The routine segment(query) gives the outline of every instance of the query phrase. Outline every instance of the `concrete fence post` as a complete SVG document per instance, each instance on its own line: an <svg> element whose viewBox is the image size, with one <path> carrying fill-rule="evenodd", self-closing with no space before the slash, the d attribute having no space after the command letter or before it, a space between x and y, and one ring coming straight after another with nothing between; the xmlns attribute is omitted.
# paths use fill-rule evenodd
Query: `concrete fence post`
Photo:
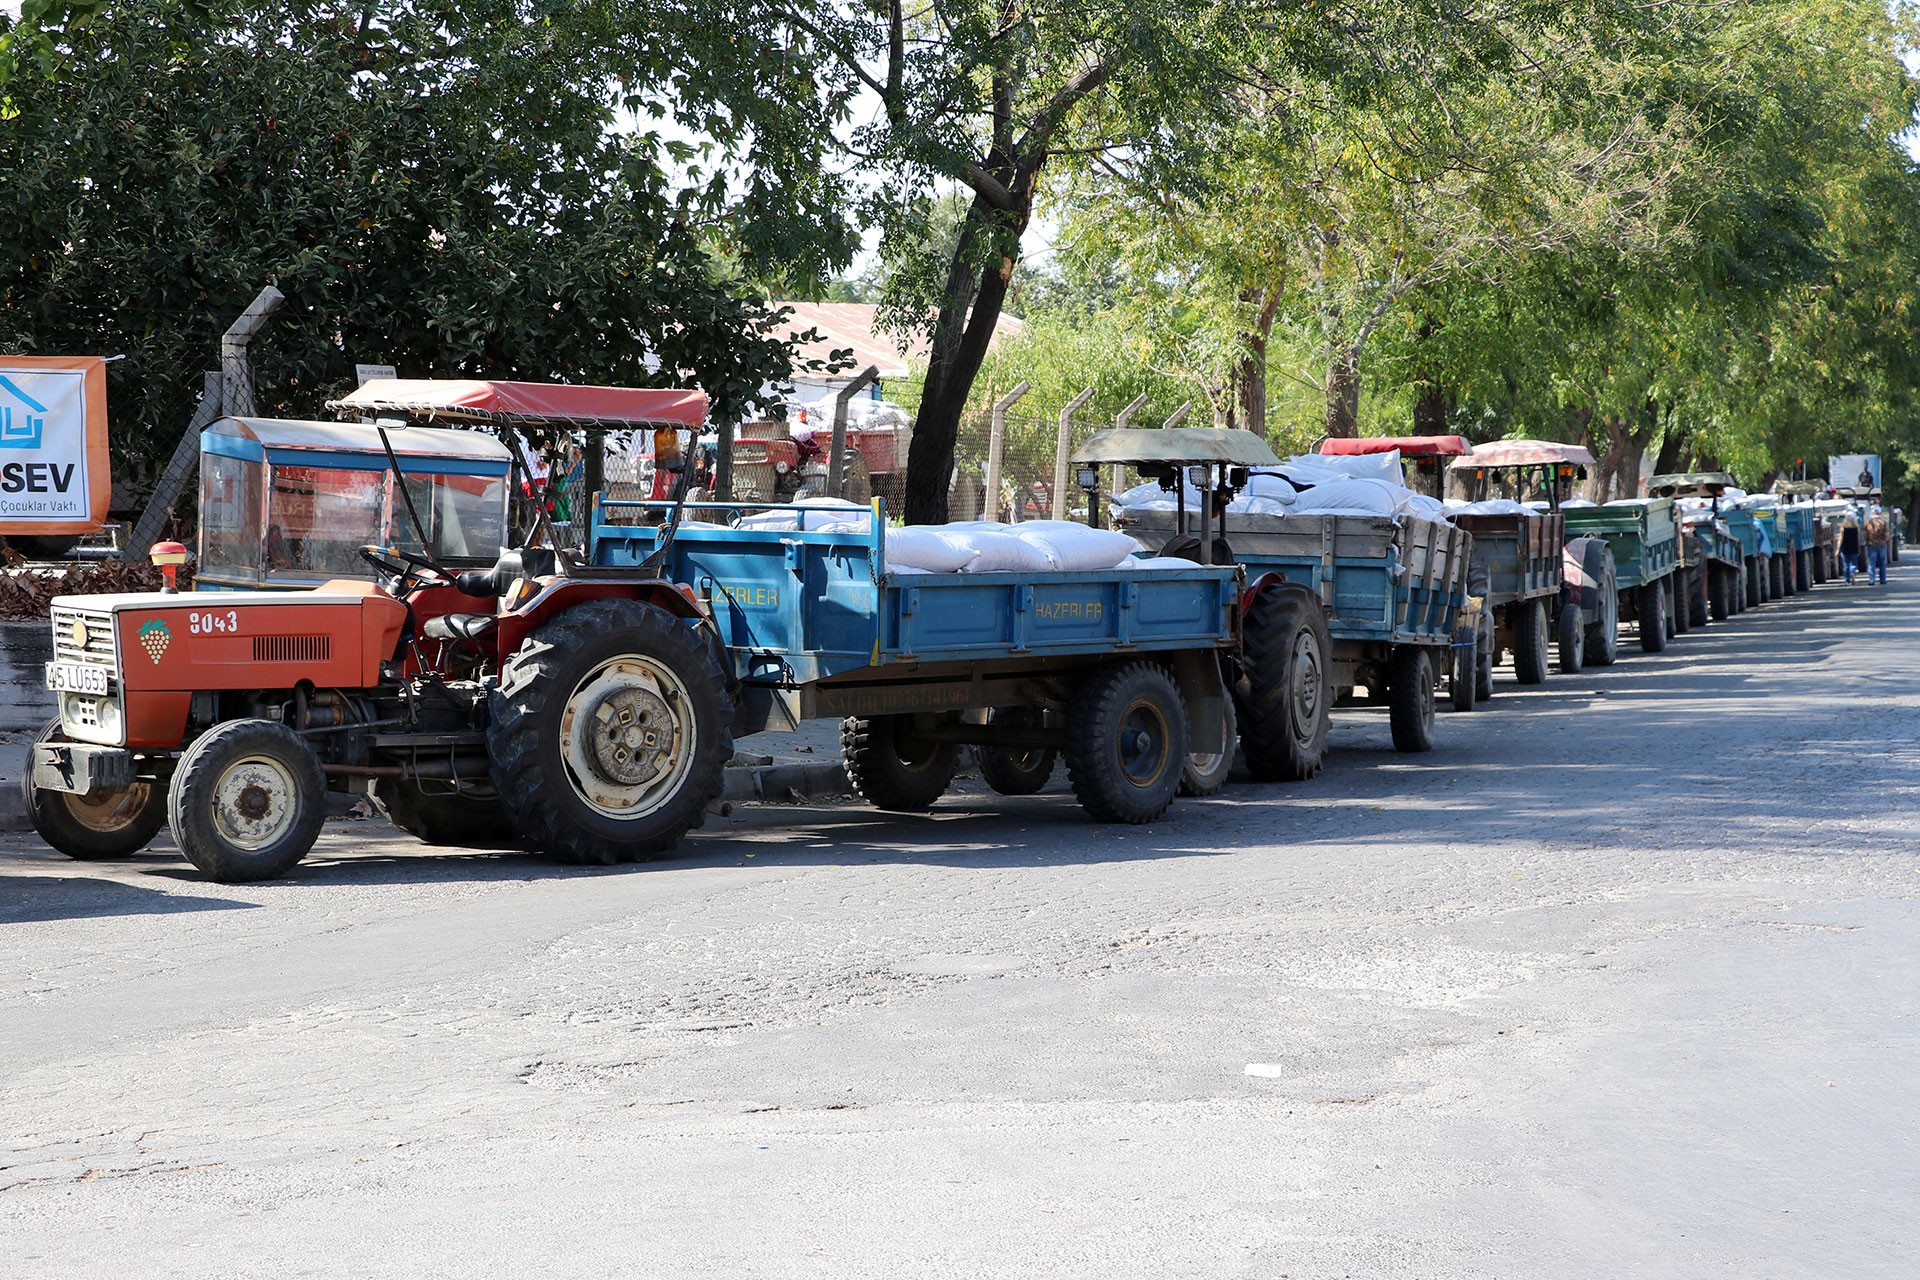
<svg viewBox="0 0 1920 1280"><path fill-rule="evenodd" d="M1068 403L1060 413L1052 495L1051 518L1061 520L1067 519L1069 484L1069 468L1071 449L1071 428L1073 415L1094 395L1095 389L1090 386Z"/></svg>
<svg viewBox="0 0 1920 1280"><path fill-rule="evenodd" d="M1023 380L1007 394L994 402L991 409L990 430L984 487L983 521L996 521L999 514L999 491L1003 460L1007 410L1030 391L1030 384Z"/></svg>

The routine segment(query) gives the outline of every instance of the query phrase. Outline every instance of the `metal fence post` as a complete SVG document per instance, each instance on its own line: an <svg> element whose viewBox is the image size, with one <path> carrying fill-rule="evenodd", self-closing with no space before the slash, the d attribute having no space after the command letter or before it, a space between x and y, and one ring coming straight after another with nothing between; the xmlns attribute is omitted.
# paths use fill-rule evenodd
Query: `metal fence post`
<svg viewBox="0 0 1920 1280"><path fill-rule="evenodd" d="M1030 390L1030 384L1024 380L992 405L984 487L983 520L990 522L997 520L999 513L999 491L1003 460L1007 410Z"/></svg>
<svg viewBox="0 0 1920 1280"><path fill-rule="evenodd" d="M1060 415L1053 484L1051 517L1056 520L1067 519L1067 512L1072 416L1094 395L1094 388L1090 386L1065 406Z"/></svg>
<svg viewBox="0 0 1920 1280"><path fill-rule="evenodd" d="M224 333L221 340L222 375L222 411L226 416L239 417L251 416L256 412L253 371L248 353L249 342L284 301L284 295L276 288L270 285L263 288L249 306Z"/></svg>
<svg viewBox="0 0 1920 1280"><path fill-rule="evenodd" d="M1133 416L1146 404L1148 397L1144 392L1138 395L1121 410L1114 423L1114 429L1118 430L1128 426ZM1108 489L1116 494L1120 491L1123 478L1123 467L1116 464L1110 467Z"/></svg>
<svg viewBox="0 0 1920 1280"><path fill-rule="evenodd" d="M859 392L879 379L878 366L870 365L836 395L827 484L828 495L843 499L845 437L849 402Z"/></svg>

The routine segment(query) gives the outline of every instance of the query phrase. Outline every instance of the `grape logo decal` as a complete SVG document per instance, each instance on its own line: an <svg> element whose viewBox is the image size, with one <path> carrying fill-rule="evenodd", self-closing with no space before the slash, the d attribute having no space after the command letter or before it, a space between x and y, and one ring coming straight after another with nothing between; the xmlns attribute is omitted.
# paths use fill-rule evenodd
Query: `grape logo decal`
<svg viewBox="0 0 1920 1280"><path fill-rule="evenodd" d="M158 665L169 646L171 638L170 631L165 622L159 619L154 619L143 624L140 628L138 635L139 644L149 655L154 664Z"/></svg>

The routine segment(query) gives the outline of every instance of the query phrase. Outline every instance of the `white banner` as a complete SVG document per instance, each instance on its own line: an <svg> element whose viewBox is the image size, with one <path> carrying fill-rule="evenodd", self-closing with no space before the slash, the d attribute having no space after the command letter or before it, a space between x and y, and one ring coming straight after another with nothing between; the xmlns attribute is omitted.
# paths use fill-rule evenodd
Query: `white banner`
<svg viewBox="0 0 1920 1280"><path fill-rule="evenodd" d="M0 356L0 527L27 522L58 521L86 522L90 520L89 429L92 410L104 416L104 406L89 405L89 370L19 367Z"/></svg>
<svg viewBox="0 0 1920 1280"><path fill-rule="evenodd" d="M1829 459L1828 481L1829 487L1864 491L1882 488L1881 458L1877 455L1832 455Z"/></svg>

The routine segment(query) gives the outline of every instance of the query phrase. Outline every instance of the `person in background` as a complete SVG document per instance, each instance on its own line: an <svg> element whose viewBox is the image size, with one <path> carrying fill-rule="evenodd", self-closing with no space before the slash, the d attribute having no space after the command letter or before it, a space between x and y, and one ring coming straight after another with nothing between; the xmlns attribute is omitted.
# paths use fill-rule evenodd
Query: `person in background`
<svg viewBox="0 0 1920 1280"><path fill-rule="evenodd" d="M1887 581L1887 570L1891 538L1891 526L1882 507L1877 504L1871 507L1863 529L1868 558L1868 582L1885 585Z"/></svg>
<svg viewBox="0 0 1920 1280"><path fill-rule="evenodd" d="M1840 532L1839 553L1846 584L1852 585L1859 567L1862 549L1860 524L1853 511L1849 509L1843 519Z"/></svg>

